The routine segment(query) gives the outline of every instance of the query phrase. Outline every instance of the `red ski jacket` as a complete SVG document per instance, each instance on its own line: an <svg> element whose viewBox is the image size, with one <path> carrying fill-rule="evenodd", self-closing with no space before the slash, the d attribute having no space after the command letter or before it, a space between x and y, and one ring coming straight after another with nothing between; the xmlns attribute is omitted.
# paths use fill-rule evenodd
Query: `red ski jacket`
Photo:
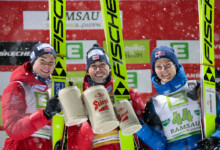
<svg viewBox="0 0 220 150"><path fill-rule="evenodd" d="M41 81L36 79L32 73L30 63L28 62L18 67L14 72L13 70L10 80L10 84L6 88L3 93L2 98L2 118L5 130L9 138L6 138L3 150L48 150L52 149L52 145L49 139L50 136L48 131L50 128L50 123L44 115L43 110L46 104L42 100L39 96L44 96L48 89L48 86Z"/></svg>
<svg viewBox="0 0 220 150"><path fill-rule="evenodd" d="M91 125L87 122L87 121L79 125L71 126L67 128L68 139L67 140L68 146L68 150L92 150L90 149L97 150L120 150L120 139L118 133L118 129L116 129L110 132L103 134L96 135L93 133ZM135 113L137 114L139 118L142 118L142 113L145 107L143 103L142 99L139 93L135 90L131 88L129 88L130 92L130 96ZM106 85L105 83L105 87L111 96L113 93L113 80L111 77L111 79ZM90 87L89 83L87 80L87 74L84 79L83 90L83 91Z"/></svg>

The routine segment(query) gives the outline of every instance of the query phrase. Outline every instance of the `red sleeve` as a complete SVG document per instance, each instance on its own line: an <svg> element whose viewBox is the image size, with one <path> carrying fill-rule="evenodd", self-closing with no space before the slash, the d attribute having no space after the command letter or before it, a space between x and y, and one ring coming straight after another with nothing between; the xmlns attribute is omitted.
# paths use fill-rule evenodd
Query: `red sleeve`
<svg viewBox="0 0 220 150"><path fill-rule="evenodd" d="M79 125L71 126L67 128L68 139L67 140L68 150L91 150L93 138L94 138L94 134L92 130L92 128L87 121Z"/></svg>
<svg viewBox="0 0 220 150"><path fill-rule="evenodd" d="M132 101L132 105L134 109L135 112L139 118L143 119L143 112L145 108L145 106L141 97L140 93L136 90L132 88L129 88L130 93L130 97Z"/></svg>
<svg viewBox="0 0 220 150"><path fill-rule="evenodd" d="M46 118L43 113L43 109L39 110L32 114L25 114L26 109L25 92L22 86L17 82L12 82L4 91L2 97L2 118L4 126L4 128L9 137L17 140L26 138L28 137L41 128L49 123L49 122Z"/></svg>

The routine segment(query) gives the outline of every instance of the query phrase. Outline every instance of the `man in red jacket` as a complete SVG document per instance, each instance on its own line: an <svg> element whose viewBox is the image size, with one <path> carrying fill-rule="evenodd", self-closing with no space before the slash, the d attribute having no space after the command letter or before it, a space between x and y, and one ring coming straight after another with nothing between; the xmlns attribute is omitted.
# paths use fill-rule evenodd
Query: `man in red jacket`
<svg viewBox="0 0 220 150"><path fill-rule="evenodd" d="M56 53L54 49L51 45L44 43L40 43L33 46L29 61L20 66L14 71L12 73L10 80L10 84L6 88L3 93L2 98L2 117L5 130L8 136L6 138L3 150L52 150L51 133L51 126L50 120L56 113L61 111L61 107L57 98L53 98L49 99L49 85L51 82L51 74L54 70L56 59Z"/></svg>
<svg viewBox="0 0 220 150"><path fill-rule="evenodd" d="M92 130L91 124L87 121L79 125L71 126L67 128L68 138L68 150L120 150L120 140L119 133L118 129L116 129L107 133L95 135ZM105 87L109 93L109 95L113 95L113 79L111 75L111 69L109 60L103 48L99 47L99 45L98 44L94 44L92 48L87 52L87 59L86 70L87 72L84 78L83 88L83 92L84 91L91 86L100 85L106 86ZM130 92L131 101L135 112L139 118L142 118L142 112L144 109L144 105L141 97L139 93L135 90L131 88L129 88Z"/></svg>

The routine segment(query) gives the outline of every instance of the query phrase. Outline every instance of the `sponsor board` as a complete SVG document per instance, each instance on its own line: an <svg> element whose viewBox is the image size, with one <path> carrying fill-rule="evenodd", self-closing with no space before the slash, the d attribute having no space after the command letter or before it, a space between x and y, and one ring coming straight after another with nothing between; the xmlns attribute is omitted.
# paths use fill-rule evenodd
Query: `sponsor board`
<svg viewBox="0 0 220 150"><path fill-rule="evenodd" d="M66 63L69 64L85 64L86 62L86 54L89 49L92 48L93 44L97 43L97 41L95 40L85 40L79 41L76 40L72 41L66 41L66 50L67 48L66 57Z"/></svg>
<svg viewBox="0 0 220 150"><path fill-rule="evenodd" d="M0 65L20 65L26 62L27 61L29 61L29 57L31 52L32 47L39 42L27 42L18 41L14 42L0 42Z"/></svg>
<svg viewBox="0 0 220 150"><path fill-rule="evenodd" d="M127 70L128 81L129 87L136 89L140 93L151 93L152 91L151 74L151 70L149 69L145 69L147 70Z"/></svg>
<svg viewBox="0 0 220 150"><path fill-rule="evenodd" d="M200 45L199 40L157 40L156 43L157 46L162 46L164 45L169 46L173 48L178 59L180 63L200 63Z"/></svg>
<svg viewBox="0 0 220 150"><path fill-rule="evenodd" d="M71 82L69 81L73 82L73 84L79 88L82 94L83 90L83 85L84 77L86 73L86 71L70 71L68 72L67 73L67 82Z"/></svg>
<svg viewBox="0 0 220 150"><path fill-rule="evenodd" d="M100 10L89 10L85 11L66 11L66 29L77 30L99 29L103 29L102 15ZM49 29L49 15L48 11L23 11L23 28L26 30L42 30ZM122 18L122 11L120 11L120 14Z"/></svg>
<svg viewBox="0 0 220 150"><path fill-rule="evenodd" d="M148 40L123 40L124 46L125 60L126 58L126 64L131 64L146 63L150 63L150 41ZM106 41L103 41L103 48L106 49Z"/></svg>

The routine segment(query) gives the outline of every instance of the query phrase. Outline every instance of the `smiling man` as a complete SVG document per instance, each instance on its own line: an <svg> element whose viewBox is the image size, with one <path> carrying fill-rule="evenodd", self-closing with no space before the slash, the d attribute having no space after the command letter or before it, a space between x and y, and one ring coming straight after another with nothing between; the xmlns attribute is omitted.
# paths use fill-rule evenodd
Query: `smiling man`
<svg viewBox="0 0 220 150"><path fill-rule="evenodd" d="M2 97L2 118L5 130L8 136L6 138L3 150L19 150L17 149L27 150L52 149L51 134L52 129L50 120L56 113L61 111L61 107L58 99L54 97L54 98L49 99L50 95L51 75L54 69L56 60L56 53L54 49L51 45L44 43L40 43L33 46L29 61L20 66L15 70L13 71L10 79L10 83L4 91Z"/></svg>
<svg viewBox="0 0 220 150"><path fill-rule="evenodd" d="M107 78L110 77L110 64L108 56L105 53L103 49L96 44L94 44L93 48L88 51L87 54L87 62L86 67L87 75L91 77L87 77L88 81L90 84L91 85L104 85L112 78Z"/></svg>
<svg viewBox="0 0 220 150"><path fill-rule="evenodd" d="M107 133L102 134L98 135L93 133L92 128L88 121L81 123L83 124L68 127L67 131L68 135L68 150L120 150L120 144L119 129L116 128L116 129ZM97 44L94 44L92 48L88 50L86 60L86 70L87 72L84 79L83 87L83 91L92 86L99 85L103 85L107 90L110 96L113 95L113 79L111 75L111 70L110 63L108 57L105 52L104 49ZM139 118L143 118L142 113L144 109L144 105L142 101L141 95L137 91L132 88L129 88L132 105L135 112ZM142 146L143 149L144 145L136 145L140 148ZM137 142L138 144L141 142Z"/></svg>
<svg viewBox="0 0 220 150"><path fill-rule="evenodd" d="M154 150L193 150L197 149L202 150L212 150L216 148L220 142L220 132L218 128L211 138L205 139L201 141L202 137L201 135L200 112L199 99L200 101L200 94L198 94L200 89L200 82L193 80L188 80L185 73L183 66L179 63L174 51L173 47L163 46L159 46L152 51L151 60L152 74L151 79L154 87L157 92L147 103L145 108L144 115L144 122L141 129L136 133L141 140L143 142L149 146ZM215 120L219 122L219 117Z"/></svg>

